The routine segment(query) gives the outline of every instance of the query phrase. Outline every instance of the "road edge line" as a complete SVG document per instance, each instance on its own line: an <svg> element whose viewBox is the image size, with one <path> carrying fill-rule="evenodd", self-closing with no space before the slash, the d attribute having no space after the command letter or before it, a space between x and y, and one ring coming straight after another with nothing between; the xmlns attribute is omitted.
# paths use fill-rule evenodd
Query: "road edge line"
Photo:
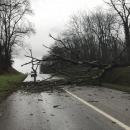
<svg viewBox="0 0 130 130"><path fill-rule="evenodd" d="M73 97L77 99L81 102L87 106L88 106L97 112L101 114L113 122L114 122L120 126L121 127L125 129L126 130L130 130L130 127L125 124L117 119L113 117L105 112L101 110L95 106L89 103L76 95L72 93L67 90L63 89L64 91Z"/></svg>

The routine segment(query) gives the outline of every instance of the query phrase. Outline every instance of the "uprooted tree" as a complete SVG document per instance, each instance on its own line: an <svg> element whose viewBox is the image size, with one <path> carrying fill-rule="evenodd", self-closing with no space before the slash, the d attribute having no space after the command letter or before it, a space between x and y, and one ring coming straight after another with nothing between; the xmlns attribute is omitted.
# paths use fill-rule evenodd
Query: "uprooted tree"
<svg viewBox="0 0 130 130"><path fill-rule="evenodd" d="M129 55L129 44L128 37L129 33L128 33L130 28L129 27L129 3L125 3L128 1L122 0L110 0L112 7L117 11L118 15L110 12L106 12L101 10L90 14L85 13L78 15L73 16L70 21L68 28L62 32L60 36L56 37L55 37L51 35L49 36L54 39L55 43L52 47L43 46L49 49L49 55L43 56L42 60L39 60L35 58L33 59L37 60L33 62L40 61L41 63L40 70L44 73L54 73L62 75L67 75L68 78L70 75L69 71L73 70L75 65L77 65L77 69L79 66L86 68L84 69L86 70L84 74L88 74L85 77L85 81L87 77L95 80L99 79L98 80L100 84L102 78L106 72L116 66L124 66L129 65L129 60L130 62ZM81 68L78 73L76 73L71 77L78 76L82 70ZM122 32L123 28L125 29L124 33ZM116 2L117 4L119 7L116 6ZM80 76L83 78L84 75Z"/></svg>
<svg viewBox="0 0 130 130"><path fill-rule="evenodd" d="M92 79L96 79L100 82L106 72L114 67L121 66L127 66L128 64L128 46L126 46L126 42L124 39L125 35L121 32L123 27L121 22L116 14L114 14L100 10L100 11L93 13L89 15L85 13L78 15L76 15L72 17L68 28L64 31L63 31L61 35L56 38L51 35L49 36L55 40L55 44L50 48L49 47L50 52L49 55L43 56L43 60L42 64L40 68L42 73L57 73L69 76L69 75L75 67L73 66L77 65L77 69L80 66L84 67L86 71L83 73L88 75L88 77ZM81 73L82 69L77 72L77 75L76 73L71 77L77 76ZM96 71L96 76L95 73L95 69Z"/></svg>
<svg viewBox="0 0 130 130"><path fill-rule="evenodd" d="M32 64L32 69L35 75L36 73L36 71L39 65L41 64L40 68L42 66L46 73L47 68L52 71L48 72L51 73L53 73L53 75L58 75L60 74L65 75L67 74L68 78L69 77L69 73L68 75L67 72L63 71L63 69L60 70L61 67L68 65L68 66L73 65L82 66L87 68L87 72L94 68L97 68L101 70L96 77L89 75L89 79L90 78L94 80L98 80L98 83L101 84L101 79L106 71L112 68L117 65L116 62L112 62L108 64L102 63L102 64L98 61L90 60L92 61L87 60L83 61L84 60L80 61L76 59L72 59L71 57L66 57L68 56L63 54L65 53L67 48L58 48L58 46L50 47L45 46L47 45L43 45L44 47L49 49L50 53L50 55L45 57L41 60L34 57L33 57L31 49L30 51L30 55L29 55L25 57L31 58L31 61L28 62L22 65L22 66L30 64ZM65 41L63 41L54 37L50 34L50 37L54 39L57 43L58 42L63 45L64 43L65 45ZM122 50L119 54L114 60L116 60L121 57L124 50ZM36 81L36 76L34 76L34 84ZM36 70L35 68L34 70L34 66L36 66ZM75 81L76 84L79 81ZM40 71L44 72L43 70Z"/></svg>
<svg viewBox="0 0 130 130"><path fill-rule="evenodd" d="M123 36L121 32L122 28L120 23L116 22L118 21L118 17L114 14L112 14L108 12L103 12L102 10L88 15L85 13L78 15L73 16L71 19L69 26L60 36L56 38L51 35L49 36L55 40L55 44L51 47L49 55L43 57L43 60L52 59L57 59L55 60L51 60L46 62L42 62L41 68L41 72L45 73L49 73L64 72L66 73L68 68L73 68L69 70L71 71L74 67L74 64L77 65L85 67L88 71L85 72L89 75L90 70L93 70L93 68L99 70L97 76L92 76L90 73L90 77L95 78L101 78L107 70L115 66L120 65L118 66L125 65L126 63L126 47L122 36Z"/></svg>
<svg viewBox="0 0 130 130"><path fill-rule="evenodd" d="M116 57L110 62L108 64L99 62L98 60L81 60L73 59L70 57L66 57L68 56L63 53L66 53L66 49L64 48L59 48L56 46L55 46L51 48L44 45L44 47L48 48L50 51L50 55L46 56L45 55L41 61L41 65L40 68L41 72L46 73L51 73L59 75L63 75L68 77L68 80L70 77L70 81L76 83L78 83L78 80L80 80L80 82L90 79L89 80L97 81L95 82L101 85L101 82L104 75L108 70L110 70L115 67L120 66L116 61L122 57L122 53L123 55L125 49L122 50L117 57ZM69 74L73 71L70 70L73 70L74 66L76 66L82 68L82 67L86 68L84 74L86 74L81 76L80 74L82 70L82 69L77 73L76 73L73 75ZM54 39L56 42L60 42L61 44L65 44L64 41L58 39L53 37L51 34L50 37ZM91 70L92 72L96 69L97 71L98 72L93 75L92 73L91 75ZM71 72L69 72L65 69L70 68L72 68L68 70ZM76 80L72 77L77 77L78 79Z"/></svg>

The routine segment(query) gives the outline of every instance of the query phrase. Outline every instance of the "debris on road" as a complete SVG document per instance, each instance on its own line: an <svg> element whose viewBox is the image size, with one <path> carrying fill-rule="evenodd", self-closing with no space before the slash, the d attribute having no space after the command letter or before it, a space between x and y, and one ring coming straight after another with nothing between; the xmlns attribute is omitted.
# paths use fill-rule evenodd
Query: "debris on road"
<svg viewBox="0 0 130 130"><path fill-rule="evenodd" d="M49 115L52 116L56 116L53 114Z"/></svg>
<svg viewBox="0 0 130 130"><path fill-rule="evenodd" d="M86 102L98 102L100 101L90 100L88 101Z"/></svg>
<svg viewBox="0 0 130 130"><path fill-rule="evenodd" d="M112 121L113 124L116 124L116 122Z"/></svg>
<svg viewBox="0 0 130 130"><path fill-rule="evenodd" d="M53 108L57 108L61 105L54 105Z"/></svg>
<svg viewBox="0 0 130 130"><path fill-rule="evenodd" d="M33 116L35 114L31 113L30 116Z"/></svg>
<svg viewBox="0 0 130 130"><path fill-rule="evenodd" d="M56 90L56 91L61 93L63 90L61 90L60 86L65 85L67 85L67 81L66 81L62 79L62 80L53 81L55 80L51 81L44 81L38 82L34 84L33 82L23 82L21 86L21 89L28 92L34 93L38 93L46 91L51 92L50 94L53 93L54 90Z"/></svg>
<svg viewBox="0 0 130 130"><path fill-rule="evenodd" d="M38 101L44 101L42 99L38 99Z"/></svg>
<svg viewBox="0 0 130 130"><path fill-rule="evenodd" d="M2 117L2 113L0 113L0 117Z"/></svg>

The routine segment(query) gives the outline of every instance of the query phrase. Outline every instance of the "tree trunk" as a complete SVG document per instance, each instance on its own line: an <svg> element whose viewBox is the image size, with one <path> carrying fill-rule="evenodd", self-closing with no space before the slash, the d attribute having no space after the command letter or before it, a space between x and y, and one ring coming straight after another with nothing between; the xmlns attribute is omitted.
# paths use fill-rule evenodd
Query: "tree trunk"
<svg viewBox="0 0 130 130"><path fill-rule="evenodd" d="M130 32L128 27L125 27L125 41L127 49L127 64L130 65Z"/></svg>
<svg viewBox="0 0 130 130"><path fill-rule="evenodd" d="M126 43L127 49L127 61L129 66L130 64L130 37L128 37L128 39L126 41L127 45Z"/></svg>
<svg viewBox="0 0 130 130"><path fill-rule="evenodd" d="M36 82L36 76L34 76L34 85Z"/></svg>

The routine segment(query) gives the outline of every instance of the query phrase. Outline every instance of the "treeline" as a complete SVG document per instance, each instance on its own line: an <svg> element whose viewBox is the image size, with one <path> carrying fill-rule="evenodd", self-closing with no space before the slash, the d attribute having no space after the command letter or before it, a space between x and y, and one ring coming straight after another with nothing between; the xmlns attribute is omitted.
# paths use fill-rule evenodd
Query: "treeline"
<svg viewBox="0 0 130 130"><path fill-rule="evenodd" d="M27 0L0 0L0 71L8 71L8 70L12 65L13 60L12 59L12 53L17 46L23 46L23 42L24 38L26 35L30 35L30 33L34 32L34 31L30 23L27 21L26 16L32 14L32 10L31 10L29 1Z"/></svg>
<svg viewBox="0 0 130 130"><path fill-rule="evenodd" d="M83 63L87 62L92 63L96 63L100 65L111 64L126 65L130 65L130 5L129 1L125 0L109 0L109 3L107 3L111 8L112 11L106 11L102 10L98 11L88 14L85 12L79 14L71 17L69 24L69 26L56 38L55 38L51 36L55 41L54 45L50 48L50 52L48 56L43 56L43 60L40 70L45 73L46 72L54 72L62 70L64 68L68 67L72 65L72 63L68 62L64 62L66 61L60 57L74 61L78 63Z"/></svg>

